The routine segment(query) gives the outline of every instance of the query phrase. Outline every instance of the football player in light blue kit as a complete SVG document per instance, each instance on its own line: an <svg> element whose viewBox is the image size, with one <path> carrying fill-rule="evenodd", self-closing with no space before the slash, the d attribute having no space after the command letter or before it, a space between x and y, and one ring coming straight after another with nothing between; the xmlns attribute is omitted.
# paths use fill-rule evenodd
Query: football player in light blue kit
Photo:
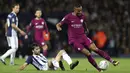
<svg viewBox="0 0 130 73"><path fill-rule="evenodd" d="M10 65L14 65L14 62L15 54L18 48L18 43L17 30L21 35L25 36L27 34L25 32L21 30L18 26L18 22L17 13L19 12L20 8L19 4L13 4L12 7L12 11L9 15L8 13L7 20L7 21L5 25L6 33L5 31L6 35L9 48L10 47L11 47L7 52L0 57L0 61L4 64L6 65L6 64L4 59L8 56L10 55Z"/></svg>

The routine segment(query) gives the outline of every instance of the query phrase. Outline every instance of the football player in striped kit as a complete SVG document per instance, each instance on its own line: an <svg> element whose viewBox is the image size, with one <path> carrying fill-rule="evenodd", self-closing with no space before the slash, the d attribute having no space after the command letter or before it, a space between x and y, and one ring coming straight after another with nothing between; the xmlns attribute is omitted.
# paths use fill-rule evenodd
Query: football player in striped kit
<svg viewBox="0 0 130 73"><path fill-rule="evenodd" d="M66 69L63 69L63 65L60 64L62 63L60 63L62 59L66 61L70 66L71 71L73 69L78 65L79 61L72 62L71 58L69 57L67 53L63 50L60 50L54 59L53 57L52 60L49 61L44 55L40 53L40 47L38 45L34 44L33 43L32 50L33 54L27 58L26 62L21 66L20 66L19 70L23 70L30 64L31 64L38 70L51 70L49 69L53 70L57 70L58 68L62 68L60 69L64 70Z"/></svg>
<svg viewBox="0 0 130 73"><path fill-rule="evenodd" d="M13 4L12 7L12 11L7 17L7 21L5 25L6 33L5 31L6 35L9 48L10 47L11 47L7 52L0 57L0 61L4 64L6 65L5 60L4 59L8 56L10 55L10 65L14 65L14 62L15 54L18 48L18 40L17 33L18 31L21 35L25 36L27 34L25 32L18 27L18 22L17 13L18 13L20 9L20 5L16 3L17 4ZM27 36L26 37L27 39Z"/></svg>

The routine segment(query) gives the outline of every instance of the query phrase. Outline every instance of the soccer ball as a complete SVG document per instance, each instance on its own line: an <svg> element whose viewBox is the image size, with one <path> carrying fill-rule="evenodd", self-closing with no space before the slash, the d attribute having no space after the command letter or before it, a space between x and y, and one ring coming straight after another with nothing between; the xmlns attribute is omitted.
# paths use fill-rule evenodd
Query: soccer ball
<svg viewBox="0 0 130 73"><path fill-rule="evenodd" d="M99 66L99 68L103 70L107 70L109 66L109 62L105 60L101 60L103 61L100 61Z"/></svg>

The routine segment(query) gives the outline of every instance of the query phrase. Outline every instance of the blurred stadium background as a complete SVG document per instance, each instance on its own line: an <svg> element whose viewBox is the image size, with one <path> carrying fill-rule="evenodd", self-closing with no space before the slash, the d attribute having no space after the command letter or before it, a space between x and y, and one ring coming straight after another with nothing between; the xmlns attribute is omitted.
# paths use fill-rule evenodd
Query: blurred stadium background
<svg viewBox="0 0 130 73"><path fill-rule="evenodd" d="M55 55L58 50L64 47L69 54L73 59L73 60L77 60L77 58L80 62L79 66L78 66L72 71L71 71L66 63L65 62L65 67L68 69L65 71L60 71L62 70L54 71L46 71L46 73L74 73L85 73L89 72L94 73L98 73L95 68L84 59L84 56L77 52L71 49L71 48L67 43L67 37L66 28L65 30L64 28L62 32L57 32L55 27L56 23L60 21L66 14L72 11L73 11L73 4L78 2L79 3L83 6L83 10L87 16L88 22L89 34L85 34L87 35L95 42L98 47L99 48L106 51L107 53L113 57L117 57L115 59L120 61L120 65L117 67L111 66L111 63L108 70L103 73L121 73L125 72L126 73L130 73L130 67L129 63L130 59L130 9L129 11L130 4L130 0L0 0L0 55L2 55L7 49L7 43L4 31L4 27L8 13L10 13L10 8L12 3L16 2L20 3L21 7L21 9L18 15L20 23L19 25L22 29L26 31L25 29L26 27L30 22L33 17L34 19L34 9L38 7L42 9L43 11L43 16L42 16L46 21L48 25L49 30L51 34L51 40L47 42L49 46L49 53L48 57L51 57ZM19 35L19 49L17 52L16 64L19 64L15 66L7 66L9 65L4 66L1 62L0 65L0 73L19 73L16 71L19 67L25 60L25 56L29 54L29 45L33 43L31 38L27 39L29 40L24 40L22 36ZM25 70L20 73L44 73L41 71L37 71L34 67L30 66ZM98 62L103 59L101 58L96 58L97 62ZM105 39L99 38L94 38L97 36L102 37L106 38ZM10 58L6 59L7 65L9 61L9 59ZM28 36L32 37L32 34ZM101 42L102 43L104 44L102 46Z"/></svg>
<svg viewBox="0 0 130 73"><path fill-rule="evenodd" d="M87 16L88 22L89 34L85 34L88 35L93 40L100 49L104 50L109 53L109 55L113 56L114 57L130 57L130 12L129 8L130 6L130 1L128 0L0 0L0 45L0 54L3 54L7 49L7 43L4 31L4 25L6 21L6 18L8 14L11 10L10 9L11 5L13 2L17 2L20 3L21 7L21 9L18 15L20 23L19 26L26 31L25 28L30 22L33 17L34 19L34 9L38 7L42 9L43 11L43 17L46 21L48 25L49 30L51 34L51 40L47 42L49 46L49 55L47 56L51 56L55 53L54 52L63 47L66 48L67 52L70 53L71 56L78 57L83 57L79 54L74 54L77 53L77 52L71 49L72 48L68 45L67 44L67 36L66 31L64 28L62 32L57 32L55 27L56 23L60 21L67 13L73 11L73 4L77 2L81 4L83 6L83 10L84 12ZM28 55L28 47L32 42L32 38L27 39L29 40L24 40L23 37L19 36L19 49L17 52L17 57L23 57L26 55ZM99 38L95 38L95 36L101 36L107 38L105 39ZM99 44L103 41L103 45ZM30 37L32 36L31 34Z"/></svg>

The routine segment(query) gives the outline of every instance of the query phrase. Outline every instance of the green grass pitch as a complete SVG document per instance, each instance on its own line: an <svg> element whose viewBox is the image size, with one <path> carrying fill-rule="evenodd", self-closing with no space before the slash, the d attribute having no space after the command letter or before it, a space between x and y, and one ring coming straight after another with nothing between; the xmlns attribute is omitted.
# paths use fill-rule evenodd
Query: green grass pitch
<svg viewBox="0 0 130 73"><path fill-rule="evenodd" d="M31 65L30 65L24 70L19 72L18 70L17 72L17 70L21 64L22 65L25 61L25 59L15 59L15 63L19 64L14 66L9 66L9 60L10 59L6 59L6 62L8 65L3 65L0 61L0 73L99 73L88 61L86 58L73 58L73 61L78 60L79 60L79 64L74 70L70 70L69 67L65 61L64 63L66 70L64 71L62 71L59 69L55 71L38 71ZM115 60L119 60L120 62L120 64L116 67L115 67L111 64L109 64L109 68L105 71L102 73L130 73L130 58L114 58ZM101 58L95 58L97 62L98 64L99 62L100 61L104 59Z"/></svg>

